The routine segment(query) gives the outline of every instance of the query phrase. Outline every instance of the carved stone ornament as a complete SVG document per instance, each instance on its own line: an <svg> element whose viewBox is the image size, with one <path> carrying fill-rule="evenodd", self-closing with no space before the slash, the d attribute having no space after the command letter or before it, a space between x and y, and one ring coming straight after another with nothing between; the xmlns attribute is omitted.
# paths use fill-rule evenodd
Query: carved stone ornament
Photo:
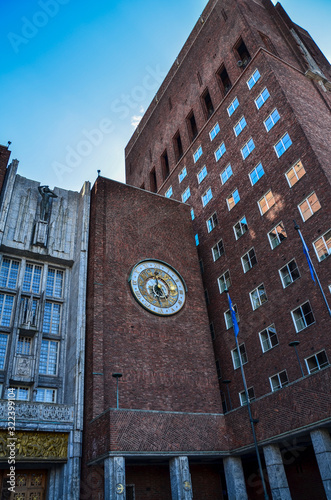
<svg viewBox="0 0 331 500"><path fill-rule="evenodd" d="M28 419L31 421L47 422L72 423L74 418L74 406L53 404L30 402L23 402L15 401L15 417L17 422ZM8 407L8 401L0 401L0 419L2 420L7 419Z"/></svg>
<svg viewBox="0 0 331 500"><path fill-rule="evenodd" d="M50 461L57 460L66 461L67 459L68 441L69 433L61 433L25 432L17 431L14 436L15 442L12 437L8 435L8 432L2 430L0 433L0 459L8 459L9 455L9 444L15 443L15 453L16 461L26 461L45 460Z"/></svg>
<svg viewBox="0 0 331 500"><path fill-rule="evenodd" d="M31 375L32 361L31 359L17 357L16 366L16 374L17 376L26 377L30 377Z"/></svg>

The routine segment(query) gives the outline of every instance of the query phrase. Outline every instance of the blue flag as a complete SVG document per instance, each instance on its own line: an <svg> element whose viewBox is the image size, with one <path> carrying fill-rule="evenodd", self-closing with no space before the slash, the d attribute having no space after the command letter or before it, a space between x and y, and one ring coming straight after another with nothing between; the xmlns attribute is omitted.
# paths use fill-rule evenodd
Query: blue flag
<svg viewBox="0 0 331 500"><path fill-rule="evenodd" d="M309 254L309 250L305 242L303 240L303 250L304 254L306 257L310 271L312 279L316 285L315 276L314 278L314 273L310 260Z"/></svg>
<svg viewBox="0 0 331 500"><path fill-rule="evenodd" d="M230 310L231 314L231 317L233 325L235 336L236 337L237 337L239 332L239 328L237 320L236 315L229 293L227 293L229 305Z"/></svg>

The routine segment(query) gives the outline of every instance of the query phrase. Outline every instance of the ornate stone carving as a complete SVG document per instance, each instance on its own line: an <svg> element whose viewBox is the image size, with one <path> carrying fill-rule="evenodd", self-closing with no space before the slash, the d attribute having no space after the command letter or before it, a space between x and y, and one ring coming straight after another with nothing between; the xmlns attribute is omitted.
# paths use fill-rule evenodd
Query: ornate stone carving
<svg viewBox="0 0 331 500"><path fill-rule="evenodd" d="M44 221L38 220L35 224L33 243L35 245L47 247L48 229L48 223Z"/></svg>
<svg viewBox="0 0 331 500"><path fill-rule="evenodd" d="M26 461L38 459L47 460L67 460L68 439L69 433L32 432L25 432L19 431L15 433L16 442L15 440L15 456L17 461ZM4 458L8 459L8 433L3 430L0 433L0 459ZM9 441L13 443L14 441Z"/></svg>
<svg viewBox="0 0 331 500"><path fill-rule="evenodd" d="M39 403L33 402L28 403L15 401L15 411L16 423L20 420L41 421L47 422L52 421L52 422L69 423L73 422L74 416L74 406ZM6 420L8 406L6 401L0 401L0 419Z"/></svg>
<svg viewBox="0 0 331 500"><path fill-rule="evenodd" d="M17 357L16 362L16 371L15 375L19 377L31 377L32 367L32 358L21 357Z"/></svg>

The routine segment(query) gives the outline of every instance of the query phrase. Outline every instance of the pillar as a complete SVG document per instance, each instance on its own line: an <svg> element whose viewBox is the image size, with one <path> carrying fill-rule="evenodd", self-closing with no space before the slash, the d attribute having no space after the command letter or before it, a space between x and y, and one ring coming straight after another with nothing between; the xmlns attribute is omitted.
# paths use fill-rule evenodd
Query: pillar
<svg viewBox="0 0 331 500"><path fill-rule="evenodd" d="M125 473L125 459L122 457L112 457L104 460L104 469L105 491L105 500L126 500Z"/></svg>
<svg viewBox="0 0 331 500"><path fill-rule="evenodd" d="M248 499L245 482L244 474L242 464L240 457L227 457L223 459L223 461L226 481L229 500L246 500Z"/></svg>
<svg viewBox="0 0 331 500"><path fill-rule="evenodd" d="M283 462L282 456L279 447L276 445L268 445L263 448L264 455L266 464L269 482L273 500L291 500L291 496L284 467Z"/></svg>
<svg viewBox="0 0 331 500"><path fill-rule="evenodd" d="M327 500L331 500L331 440L329 432L325 429L318 429L320 430L315 430L310 433L315 453L316 458L325 490Z"/></svg>
<svg viewBox="0 0 331 500"><path fill-rule="evenodd" d="M170 472L171 486L172 500L189 500L193 499L192 485L188 459L187 457L177 457L170 460Z"/></svg>

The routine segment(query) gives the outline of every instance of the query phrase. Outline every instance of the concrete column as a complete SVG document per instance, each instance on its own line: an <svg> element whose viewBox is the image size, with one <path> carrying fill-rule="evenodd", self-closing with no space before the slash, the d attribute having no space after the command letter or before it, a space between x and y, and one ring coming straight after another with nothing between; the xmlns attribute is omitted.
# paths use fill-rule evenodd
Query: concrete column
<svg viewBox="0 0 331 500"><path fill-rule="evenodd" d="M324 487L326 495L327 500L331 500L331 440L329 432L325 429L314 430L310 433L316 457Z"/></svg>
<svg viewBox="0 0 331 500"><path fill-rule="evenodd" d="M113 458L108 458L104 460L104 468L105 490L105 500L126 500L125 471L125 459L121 457L115 457Z"/></svg>
<svg viewBox="0 0 331 500"><path fill-rule="evenodd" d="M241 459L238 457L227 457L223 459L227 488L229 500L248 500L243 469Z"/></svg>
<svg viewBox="0 0 331 500"><path fill-rule="evenodd" d="M268 475L269 482L271 490L273 500L291 500L291 496L284 467L281 453L279 447L276 445L271 445L263 447L263 449Z"/></svg>
<svg viewBox="0 0 331 500"><path fill-rule="evenodd" d="M187 457L177 457L170 460L170 472L171 486L172 500L191 500L193 496L191 478L188 459Z"/></svg>

